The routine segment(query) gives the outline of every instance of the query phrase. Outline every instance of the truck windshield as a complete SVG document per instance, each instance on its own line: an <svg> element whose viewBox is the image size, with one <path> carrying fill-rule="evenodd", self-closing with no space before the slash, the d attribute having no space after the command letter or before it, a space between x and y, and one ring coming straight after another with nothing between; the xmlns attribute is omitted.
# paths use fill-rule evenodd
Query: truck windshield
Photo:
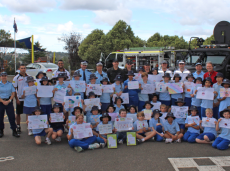
<svg viewBox="0 0 230 171"><path fill-rule="evenodd" d="M210 61L214 64L222 64L225 58L225 56L207 56L206 60L205 61L205 62Z"/></svg>
<svg viewBox="0 0 230 171"><path fill-rule="evenodd" d="M187 60L186 58L186 63L188 63L192 64L196 63L198 59L200 56L188 56Z"/></svg>

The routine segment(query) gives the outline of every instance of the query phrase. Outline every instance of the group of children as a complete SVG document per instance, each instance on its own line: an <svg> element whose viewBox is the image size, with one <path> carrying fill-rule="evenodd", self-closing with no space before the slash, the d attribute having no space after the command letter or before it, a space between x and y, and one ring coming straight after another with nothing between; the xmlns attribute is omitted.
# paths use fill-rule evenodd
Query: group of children
<svg viewBox="0 0 230 171"><path fill-rule="evenodd" d="M47 135L46 139L46 143L51 144L50 137L59 142L65 129L68 129L67 138L70 146L79 152L87 149L91 149L103 147L107 144L107 134L100 135L98 126L104 124L112 124L112 133L117 135L117 140L120 145L127 140L126 131L119 132L111 118L110 113L119 113L117 118L125 118L131 115L136 116L137 120L133 124L133 129L127 132L133 131L136 132L137 144L142 143L148 140L153 141L165 141L165 143L186 141L192 143L212 143L212 147L222 150L227 149L230 142L230 129L222 128L220 133L217 138L217 133L220 129L219 124L222 118L229 119L230 115L230 110L226 108L230 105L230 97L220 97L220 88L229 88L230 82L228 79L223 79L223 74L218 73L216 77L217 82L213 86L211 78L204 79L199 77L195 79L191 73L186 78L188 82L193 82L197 84L201 84L208 88L212 87L215 89L214 94L214 100L196 99L197 89L195 86L190 92L181 93L170 95L169 91L151 94L140 94L144 84L152 84L148 79L148 74L139 69L138 72L141 73L142 81L139 82L139 89L128 89L128 82L135 81L133 72L128 70L128 79L123 83L120 75L116 75L114 86L114 93L102 93L100 97L92 91L87 96L85 92L75 92L71 85L66 85L65 82L66 77L64 73L59 73L57 79L58 83L54 86L53 93L63 88L67 88L66 96L73 96L80 95L82 100L80 106L77 106L73 109L64 109L64 103L55 103L52 108L51 98L44 97L38 98L34 95L25 96L25 91L23 96L24 100L24 113L28 115L39 115L43 113L49 117L49 128L43 129L29 130L29 135L34 135L37 144L41 144L41 136ZM79 139L74 138L74 134L73 129L74 125L84 124L91 123L91 127L93 132L93 136L87 138ZM187 118L175 118L171 110L171 105L176 105L181 107L185 106L189 107ZM93 106L90 111L86 111L86 106L83 99L87 99L100 98L100 106ZM173 78L166 72L162 82L165 84L171 82L180 82L181 78L180 74L175 74ZM50 113L59 113L63 112L64 122L54 123L50 123ZM212 127L202 127L202 117L212 118L216 118L216 128ZM37 78L40 79L39 85L50 85L48 78L42 75ZM121 96L122 93L129 93L129 104L124 105ZM71 116L76 116L76 122L68 127L68 110ZM151 119L146 121L144 110L152 110ZM95 84L97 79L96 74L90 74L90 84ZM79 81L81 76L79 72L73 73L73 80ZM90 119L92 115L100 115L100 121L94 122ZM33 86L35 81L32 77L27 77L28 86ZM100 83L104 85L110 84L107 78L103 78ZM192 123L187 122L194 116L200 121ZM114 101L112 100L113 94L117 95ZM154 69L153 75L159 74ZM160 108L155 106L160 103ZM141 121L142 127L138 126ZM37 104L41 107L36 108Z"/></svg>

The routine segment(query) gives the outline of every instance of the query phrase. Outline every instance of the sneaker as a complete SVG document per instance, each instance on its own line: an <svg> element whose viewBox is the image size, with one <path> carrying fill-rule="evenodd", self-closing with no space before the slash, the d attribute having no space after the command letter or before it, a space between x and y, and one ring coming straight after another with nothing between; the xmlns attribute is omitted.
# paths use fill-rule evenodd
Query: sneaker
<svg viewBox="0 0 230 171"><path fill-rule="evenodd" d="M46 144L51 145L51 142L49 138L46 138L45 143L48 143Z"/></svg>
<svg viewBox="0 0 230 171"><path fill-rule="evenodd" d="M155 141L155 137L153 137L152 136L151 141Z"/></svg>
<svg viewBox="0 0 230 171"><path fill-rule="evenodd" d="M172 143L172 139L170 138L166 138L165 143L167 144L168 143Z"/></svg>
<svg viewBox="0 0 230 171"><path fill-rule="evenodd" d="M144 142L140 139L136 139L137 144L140 144Z"/></svg>
<svg viewBox="0 0 230 171"><path fill-rule="evenodd" d="M181 143L181 139L177 139L176 141L177 143Z"/></svg>
<svg viewBox="0 0 230 171"><path fill-rule="evenodd" d="M119 141L118 139L118 144L123 144L123 140L121 138Z"/></svg>
<svg viewBox="0 0 230 171"><path fill-rule="evenodd" d="M101 146L97 143L96 143L89 145L89 149L93 150L94 149L99 148Z"/></svg>
<svg viewBox="0 0 230 171"><path fill-rule="evenodd" d="M77 146L79 147L74 147L74 151L75 150L79 153L83 151L84 151L81 147Z"/></svg>
<svg viewBox="0 0 230 171"><path fill-rule="evenodd" d="M61 142L61 137L57 137L55 140L55 141L60 142Z"/></svg>
<svg viewBox="0 0 230 171"><path fill-rule="evenodd" d="M17 125L17 131L16 129L17 133L21 134L19 133L21 133L21 129L20 125Z"/></svg>
<svg viewBox="0 0 230 171"><path fill-rule="evenodd" d="M28 134L29 136L33 135L33 133L31 129L28 130Z"/></svg>
<svg viewBox="0 0 230 171"><path fill-rule="evenodd" d="M106 144L107 143L100 143L101 148L105 148Z"/></svg>
<svg viewBox="0 0 230 171"><path fill-rule="evenodd" d="M64 128L64 132L67 133L70 131L65 127Z"/></svg>

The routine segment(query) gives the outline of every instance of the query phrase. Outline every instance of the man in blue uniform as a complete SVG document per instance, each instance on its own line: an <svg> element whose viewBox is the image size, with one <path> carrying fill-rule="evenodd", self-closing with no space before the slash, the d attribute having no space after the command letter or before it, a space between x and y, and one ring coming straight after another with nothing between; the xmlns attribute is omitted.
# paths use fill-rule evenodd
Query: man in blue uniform
<svg viewBox="0 0 230 171"><path fill-rule="evenodd" d="M4 131L4 118L5 110L13 133L12 135L16 137L20 137L16 130L17 126L15 122L15 116L14 112L13 99L15 95L15 89L12 83L7 81L7 74L6 72L2 72L1 74L0 89L0 138L2 138L4 134L3 129Z"/></svg>
<svg viewBox="0 0 230 171"><path fill-rule="evenodd" d="M88 65L88 62L86 61L82 61L81 64L81 69L76 70L76 71L74 72L79 71L81 75L80 79L81 81L85 81L87 85L88 83L89 85L89 80L90 74L93 74L88 70L86 69Z"/></svg>
<svg viewBox="0 0 230 171"><path fill-rule="evenodd" d="M109 81L107 73L106 73L102 71L103 67L103 65L101 61L100 61L96 64L96 69L98 70L94 73L96 76L97 77L96 84L101 84L101 80L104 78L107 78L108 80Z"/></svg>

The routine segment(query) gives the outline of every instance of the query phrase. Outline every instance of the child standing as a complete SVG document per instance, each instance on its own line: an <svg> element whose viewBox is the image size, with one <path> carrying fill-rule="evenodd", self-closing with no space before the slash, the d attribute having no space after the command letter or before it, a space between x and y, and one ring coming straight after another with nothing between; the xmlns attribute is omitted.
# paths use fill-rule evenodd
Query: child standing
<svg viewBox="0 0 230 171"><path fill-rule="evenodd" d="M83 150L90 149L92 150L96 148L98 148L101 146L97 143L93 143L96 141L96 136L94 135L91 137L80 139L74 139L73 131L73 127L76 125L84 124L84 115L82 114L78 114L80 115L76 115L76 122L72 125L70 127L68 135L67 133L67 138L69 142L69 146L72 148L73 148L78 152L82 152ZM92 126L91 127L92 129Z"/></svg>
<svg viewBox="0 0 230 171"><path fill-rule="evenodd" d="M219 106L218 118L220 118L220 112L227 108L229 106L230 102L230 97L220 97L220 93L219 91L218 96L217 98L220 103ZM224 79L221 85L222 86L225 88L229 88L230 86L230 80L226 79Z"/></svg>
<svg viewBox="0 0 230 171"><path fill-rule="evenodd" d="M175 120L178 124L180 128L180 131L183 135L185 131L185 118L176 118ZM175 102L176 104L176 105L181 107L185 105L185 103L182 98L180 98Z"/></svg>
<svg viewBox="0 0 230 171"><path fill-rule="evenodd" d="M152 74L154 75L158 75L159 73L158 72L158 68L156 67L154 68L152 68Z"/></svg>
<svg viewBox="0 0 230 171"><path fill-rule="evenodd" d="M156 141L160 142L163 141L163 135L164 137L163 130L164 130L163 123L162 119L160 117L163 115L159 112L161 111L157 109L156 108L153 112L152 118L149 123L149 127L154 131L156 131L156 135L155 136Z"/></svg>
<svg viewBox="0 0 230 171"><path fill-rule="evenodd" d="M154 130L151 131L151 129L148 125L147 121L145 120L144 119L145 115L144 117L144 112L138 112L137 116L137 120L134 123L134 131L136 131L137 142L140 143L144 142L149 139L152 138L154 139L155 134L156 136L156 131Z"/></svg>
<svg viewBox="0 0 230 171"><path fill-rule="evenodd" d="M189 117L188 115L185 121L185 127L189 129L188 130L184 135L183 140L189 142L189 143L193 143L196 142L196 138L199 136L200 132L200 128L199 124L200 122L200 118L196 116L198 116L198 111L196 107L197 106L191 106L189 111L190 115ZM193 123L188 124L188 120L190 120L190 119L194 121Z"/></svg>
<svg viewBox="0 0 230 171"><path fill-rule="evenodd" d="M144 67L143 66L139 66L137 70L138 73L141 74L145 72Z"/></svg>
<svg viewBox="0 0 230 171"><path fill-rule="evenodd" d="M179 126L175 120L175 118L173 114L174 113L169 112L165 118L166 122L165 120L164 126L165 132L164 137L166 138L165 143L169 143L173 141L180 143L181 141L181 137L182 139L183 135L180 131L180 130Z"/></svg>
<svg viewBox="0 0 230 171"><path fill-rule="evenodd" d="M171 105L175 105L175 102L179 99L177 98L182 98L183 97L182 94L184 93L177 93L175 94L171 94ZM181 79L181 76L177 73L176 73L173 78L173 80L176 82L174 83L179 83Z"/></svg>
<svg viewBox="0 0 230 171"><path fill-rule="evenodd" d="M184 98L185 102L185 106L186 106L190 107L191 105L191 92L185 92L185 100ZM186 78L188 82L193 82L194 78L195 79L193 75L194 74L188 74Z"/></svg>
<svg viewBox="0 0 230 171"><path fill-rule="evenodd" d="M160 99L161 103L167 105L165 106L170 106L171 104L171 99L170 95L168 91L164 92L160 92L159 97L159 101ZM163 83L166 84L170 82L171 77L169 73L165 73L165 74L166 75L162 76L164 80Z"/></svg>
<svg viewBox="0 0 230 171"><path fill-rule="evenodd" d="M102 95L100 97L100 101L102 104L101 109L103 114L104 113L106 112L106 110L110 104L110 97L112 97L112 93L104 93L102 88ZM109 83L108 79L107 78L103 78L101 81L101 84L106 85Z"/></svg>
<svg viewBox="0 0 230 171"><path fill-rule="evenodd" d="M145 103L145 102L149 100L149 95L147 94L141 94L141 92L138 93L139 100L138 107L138 111L142 111L143 107ZM149 80L148 82L148 75L145 71L143 74L142 72L141 78L142 76L142 81L138 82L141 84L141 90L143 90L143 86L147 84L151 84Z"/></svg>
<svg viewBox="0 0 230 171"><path fill-rule="evenodd" d="M202 119L200 122L200 129L202 129L204 129L203 133L199 135L196 139L196 142L199 143L204 143L208 144L212 141L216 139L215 138L217 135L216 129L211 127L205 127L203 128L202 125ZM207 119L208 118L209 120L209 118L213 118L213 110L211 108L207 108L205 111Z"/></svg>
<svg viewBox="0 0 230 171"><path fill-rule="evenodd" d="M73 76L75 81L82 81L80 80L81 76L80 71L78 71L78 70L74 72ZM83 99L84 101L84 92L75 92L71 86L72 90L72 95L75 95L76 93L80 93L82 101Z"/></svg>
<svg viewBox="0 0 230 171"><path fill-rule="evenodd" d="M122 83L122 79L121 75L116 75L115 80L114 78L115 84L114 82L115 89L114 94L118 95L116 96L121 96L121 94L122 94L124 89L124 85Z"/></svg>
<svg viewBox="0 0 230 171"><path fill-rule="evenodd" d="M118 96L118 97L115 98L115 100L114 104L115 102L114 107L116 108L115 113L119 113L120 109L125 109L125 107L121 104L123 103L123 99L122 98Z"/></svg>
<svg viewBox="0 0 230 171"><path fill-rule="evenodd" d="M228 128L220 128L219 125L220 121L223 119L229 120L230 118L230 111L229 109L225 109L220 113L221 117L216 124L216 131L222 130L221 131L221 133L216 139L213 143L212 145L213 147L218 149L220 150L224 150L228 149L230 142L230 129Z"/></svg>
<svg viewBox="0 0 230 171"><path fill-rule="evenodd" d="M61 138L64 131L64 126L66 122L66 119L64 115L63 116L64 121L63 122L59 122L51 123L51 117L49 117L49 120L51 128L53 128L52 139L53 139L58 142L61 142ZM53 113L60 113L60 108L61 106L57 103L56 102L53 106Z"/></svg>
<svg viewBox="0 0 230 171"><path fill-rule="evenodd" d="M161 104L160 107L160 111L162 115L160 118L162 119L163 123L165 122L165 118L168 112L167 106L165 104Z"/></svg>
<svg viewBox="0 0 230 171"><path fill-rule="evenodd" d="M25 94L25 90L27 87L31 87L34 86L34 81L35 81L32 76L28 76L27 79L26 83L28 83L28 86L25 86L23 90L23 94L21 98L24 98L24 100L23 113L26 114L26 120L28 120L28 116L31 115L32 115L32 113L35 109L35 108L37 105L37 96L36 94L32 94L27 96ZM33 133L31 129L28 130L28 135L32 135Z"/></svg>
<svg viewBox="0 0 230 171"><path fill-rule="evenodd" d="M42 111L49 116L51 112L52 108L52 104L51 97L39 97L41 98L37 98L39 99L39 103ZM49 85L49 81L47 76L43 76L40 81L41 86L47 86Z"/></svg>
<svg viewBox="0 0 230 171"><path fill-rule="evenodd" d="M197 99L196 96L195 92L197 89L197 88L195 85L194 87L191 91L190 97L191 96L192 97L191 101L191 105L194 106L196 106L198 111L198 113L200 117L201 118L202 118L201 113L201 105L202 99ZM201 77L197 77L194 81L194 83L198 84L202 84L202 78Z"/></svg>
<svg viewBox="0 0 230 171"><path fill-rule="evenodd" d="M213 108L214 118L219 119L219 111L221 111L225 109L227 107L220 109L222 110L219 110L220 100L219 102L217 98L218 96L219 91L220 93L220 88L224 88L222 86L223 79L224 77L222 73L218 72L216 76L215 77L215 78L217 82L214 85L213 83L214 93L214 101Z"/></svg>
<svg viewBox="0 0 230 171"><path fill-rule="evenodd" d="M156 105L157 104L161 105L161 103L159 100L158 102L158 95L155 93L152 94L152 99L151 104L153 105L152 110L157 109L161 110L160 109L160 106L158 109Z"/></svg>
<svg viewBox="0 0 230 171"><path fill-rule="evenodd" d="M124 91L122 92L127 93L129 93L129 104L126 106L129 107L131 105L138 106L139 101L138 98L138 94L141 90L140 91L141 86L139 83L139 89L128 89L128 82L133 81L137 81L133 78L134 76L134 74L132 70L130 71L128 71L128 78L125 82L124 80Z"/></svg>
<svg viewBox="0 0 230 171"><path fill-rule="evenodd" d="M51 144L50 137L51 136L53 132L53 128L45 128L40 129L32 129L32 132L35 138L35 143L38 145L42 144L41 143L41 136L47 136L45 142L46 143L49 145ZM39 108L41 107L35 107L33 112L31 113L34 115L41 115L42 113L41 109ZM28 119L27 122L26 120L27 124L29 123ZM47 123L48 125L48 120Z"/></svg>

